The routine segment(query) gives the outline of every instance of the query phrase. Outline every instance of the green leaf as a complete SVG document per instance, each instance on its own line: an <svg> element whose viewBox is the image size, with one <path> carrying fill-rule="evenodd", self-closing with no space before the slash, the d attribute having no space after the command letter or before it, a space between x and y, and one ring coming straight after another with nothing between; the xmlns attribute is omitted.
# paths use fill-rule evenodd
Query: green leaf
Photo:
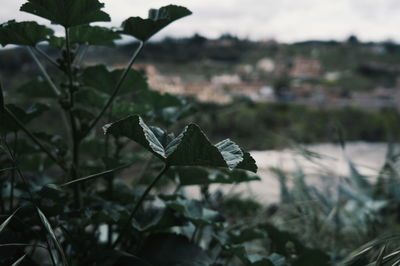
<svg viewBox="0 0 400 266"><path fill-rule="evenodd" d="M63 265L63 266L67 266L68 264L66 257L62 248L55 234L53 229L52 229L51 225L46 217L42 211L38 208L36 208L41 221L46 230L49 234L57 249L61 257L61 258Z"/></svg>
<svg viewBox="0 0 400 266"><path fill-rule="evenodd" d="M47 105L41 104L38 103L31 106L28 109L24 110L16 106L11 104L7 104L6 106L10 112L11 111L22 123L26 124L30 122L41 115L46 111L49 109ZM17 131L20 129L18 125L14 122L14 120L4 113L0 113L0 121L3 121L0 125L0 132L8 132Z"/></svg>
<svg viewBox="0 0 400 266"><path fill-rule="evenodd" d="M132 114L138 114L147 119L168 126L194 113L195 112L195 108L183 98L167 93L160 93L162 92L146 89L142 89L135 98L138 100L134 102L126 100L119 100L117 104L113 105L112 112L115 117L125 117Z"/></svg>
<svg viewBox="0 0 400 266"><path fill-rule="evenodd" d="M167 162L169 165L176 166L196 166L219 167L230 167L219 149L211 143L198 126L194 124L191 124L186 127L184 131L167 146L166 151L168 155Z"/></svg>
<svg viewBox="0 0 400 266"><path fill-rule="evenodd" d="M106 134L110 134L116 137L124 136L138 143L159 158L165 160L166 156L164 146L161 144L162 140L160 136L162 134L155 134L152 129L145 124L141 117L137 116L131 116L114 123L105 125L104 130Z"/></svg>
<svg viewBox="0 0 400 266"><path fill-rule="evenodd" d="M237 168L242 161L241 169L253 171L257 169L251 156L245 156L238 145L230 140L225 140L214 145L210 143L208 139L197 125L191 124L185 128L183 132L177 137L172 140L171 135L161 129L154 127L150 127L145 124L141 117L134 115L104 126L104 130L106 134L110 134L116 137L125 136L138 143L151 152L170 166L193 166L216 167L221 167L231 169Z"/></svg>
<svg viewBox="0 0 400 266"><path fill-rule="evenodd" d="M229 242L233 244L241 244L245 242L251 241L255 239L262 239L267 237L267 233L256 227L250 227L245 229L237 230L232 230L228 232L229 238Z"/></svg>
<svg viewBox="0 0 400 266"><path fill-rule="evenodd" d="M75 26L71 28L70 27L69 36L71 44L81 44L103 46L114 47L115 45L114 41L119 39L122 37L117 33L110 29L103 27L97 26L81 25L79 26ZM54 47L59 48L63 48L65 44L65 38L61 37L54 37L50 39L49 44Z"/></svg>
<svg viewBox="0 0 400 266"><path fill-rule="evenodd" d="M17 266L21 264L21 263L27 255L28 254L25 254L21 257L10 266Z"/></svg>
<svg viewBox="0 0 400 266"><path fill-rule="evenodd" d="M226 170L210 171L210 169L203 168L197 167L175 167L169 170L167 174L170 178L177 181L179 185L183 186L198 185L221 184L236 184L244 182L257 181L261 179L256 175L247 171L237 170Z"/></svg>
<svg viewBox="0 0 400 266"><path fill-rule="evenodd" d="M50 20L54 24L58 24L67 28L78 25L87 24L98 21L110 21L110 16L101 10L105 6L97 0L27 0L29 1L21 6L20 10Z"/></svg>
<svg viewBox="0 0 400 266"><path fill-rule="evenodd" d="M55 98L55 95L52 89L47 82L40 77L39 77L35 79L23 84L23 85L17 88L17 92L24 95L24 97L31 98Z"/></svg>
<svg viewBox="0 0 400 266"><path fill-rule="evenodd" d="M132 226L137 230L141 232L151 232L163 230L170 228L174 226L179 226L183 225L182 219L175 214L172 209L166 208L149 208L142 212L138 212L137 217L133 219Z"/></svg>
<svg viewBox="0 0 400 266"><path fill-rule="evenodd" d="M152 234L146 239L138 255L141 258L148 262L152 265L173 266L210 266L212 262L205 252L199 247L190 242L185 236L167 233Z"/></svg>
<svg viewBox="0 0 400 266"><path fill-rule="evenodd" d="M146 20L139 17L131 17L124 21L122 25L122 33L132 36L142 41L146 41L159 31L174 21L189 15L193 13L186 8L181 6L172 5L168 5L160 8L161 9L151 9L149 12L149 16Z"/></svg>
<svg viewBox="0 0 400 266"><path fill-rule="evenodd" d="M21 22L15 22L13 19L7 22L0 25L0 43L3 47L9 44L20 45L34 46L39 42L48 40L53 34L53 30L50 29L33 21Z"/></svg>
<svg viewBox="0 0 400 266"><path fill-rule="evenodd" d="M235 167L238 169L242 169L250 171L256 173L258 169L256 162L251 156L250 153L246 152L243 152L243 160Z"/></svg>
<svg viewBox="0 0 400 266"><path fill-rule="evenodd" d="M85 69L81 76L81 78L83 85L94 88L100 92L110 95L112 94L117 83L123 71L124 70L120 70L108 71L105 65L101 65L90 67ZM148 88L147 82L145 78L138 72L132 69L129 72L123 83L119 93L120 95L128 93L137 92Z"/></svg>
<svg viewBox="0 0 400 266"><path fill-rule="evenodd" d="M192 199L188 200L188 199L177 198L172 200L165 199L164 197L166 206L182 214L186 218L190 221L197 226L210 225L216 225L216 222L222 221L222 218L217 211L212 210L207 208L203 208L203 204L200 201Z"/></svg>
<svg viewBox="0 0 400 266"><path fill-rule="evenodd" d="M229 239L229 236L224 232L222 232L217 235L213 235L214 239L222 246L222 248L230 254L239 258L243 265L248 266L274 266L270 259L264 256L254 255L248 255L248 254L244 245L240 244L232 244Z"/></svg>
<svg viewBox="0 0 400 266"><path fill-rule="evenodd" d="M192 105L185 100L177 96L167 93L160 93L159 91L149 90L144 90L140 92L138 97L141 101L144 108L142 109L148 109L143 114L155 121L158 121L167 125L173 124L179 120L190 115L195 111Z"/></svg>
<svg viewBox="0 0 400 266"><path fill-rule="evenodd" d="M232 169L236 167L243 159L243 153L238 145L237 145L232 141L230 139L226 139L214 145L218 148L228 166Z"/></svg>

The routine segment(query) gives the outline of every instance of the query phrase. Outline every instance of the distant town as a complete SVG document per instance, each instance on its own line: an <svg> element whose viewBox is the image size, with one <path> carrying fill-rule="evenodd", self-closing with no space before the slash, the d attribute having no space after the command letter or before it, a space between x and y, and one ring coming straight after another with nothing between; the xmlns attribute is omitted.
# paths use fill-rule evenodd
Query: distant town
<svg viewBox="0 0 400 266"><path fill-rule="evenodd" d="M313 41L290 44L280 44L273 40L258 42L243 40L227 34L217 39L210 40L198 35L185 39L169 39L149 44L139 62L134 68L145 73L151 87L162 92L192 97L202 102L211 102L221 104L231 103L235 98L244 98L259 102L290 102L321 108L340 108L344 106L351 106L369 110L381 109L386 107L399 108L400 92L400 46L390 41L378 43L360 43L355 36L350 36L345 42L329 41ZM105 63L112 69L124 67L128 52L134 43L119 47L117 55L106 55ZM10 58L25 61L18 73L34 70L33 62L22 53L11 50L2 51L1 61ZM108 52L107 48L97 48L88 52L89 62L98 63L98 54L104 55ZM0 62L1 67L11 65Z"/></svg>

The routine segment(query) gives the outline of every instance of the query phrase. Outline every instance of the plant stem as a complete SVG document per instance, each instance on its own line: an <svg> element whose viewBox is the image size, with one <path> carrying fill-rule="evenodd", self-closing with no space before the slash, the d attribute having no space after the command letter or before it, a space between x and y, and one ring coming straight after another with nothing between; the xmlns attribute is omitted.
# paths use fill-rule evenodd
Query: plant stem
<svg viewBox="0 0 400 266"><path fill-rule="evenodd" d="M51 79L48 73L40 61L35 54L32 48L31 47L27 47L28 50L30 54L38 66L47 82L48 82L50 86L53 90L54 94L58 97L62 96L60 91Z"/></svg>
<svg viewBox="0 0 400 266"><path fill-rule="evenodd" d="M126 234L126 232L129 228L129 226L136 213L137 212L144 201L146 197L147 197L151 190L161 178L165 172L169 169L169 165L165 164L163 168L152 182L150 185L148 185L146 189L134 207L127 221L127 222L118 236L118 237L111 247L115 248L117 245L122 239Z"/></svg>
<svg viewBox="0 0 400 266"><path fill-rule="evenodd" d="M34 50L37 52L49 61L49 63L50 63L54 66L58 68L59 68L59 66L57 62L53 60L50 56L38 47L34 47Z"/></svg>
<svg viewBox="0 0 400 266"><path fill-rule="evenodd" d="M79 179L79 151L81 138L80 135L80 131L78 128L77 122L71 108L75 107L74 106L74 95L75 91L73 81L72 63L71 56L71 52L69 36L69 29L65 26L66 53L67 65L67 73L69 84L69 108L66 110L68 114L70 120L70 124L72 133L72 157L72 163L70 171L72 180ZM76 209L80 209L82 207L81 184L77 183L74 186L74 200Z"/></svg>
<svg viewBox="0 0 400 266"><path fill-rule="evenodd" d="M58 160L57 159L43 144L35 137L13 113L6 107L4 107L5 112L18 126L23 131L28 135L35 144L39 146L40 149L48 155L50 159L56 163L60 168L66 172L67 172L67 168Z"/></svg>
<svg viewBox="0 0 400 266"><path fill-rule="evenodd" d="M113 102L119 91L125 79L137 57L141 51L144 45L144 41L140 41L138 48L135 51L130 61L121 76L113 92L109 98L105 105L97 116L82 135L82 137L84 137L93 129L109 107Z"/></svg>

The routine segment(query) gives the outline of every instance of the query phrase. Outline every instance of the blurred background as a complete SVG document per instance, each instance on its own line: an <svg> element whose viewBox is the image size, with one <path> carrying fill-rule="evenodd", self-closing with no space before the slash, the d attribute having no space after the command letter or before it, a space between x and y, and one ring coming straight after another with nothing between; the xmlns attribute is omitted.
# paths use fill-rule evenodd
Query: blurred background
<svg viewBox="0 0 400 266"><path fill-rule="evenodd" d="M381 167L387 141L397 142L400 130L400 118L398 114L400 95L400 47L397 43L400 37L396 26L400 23L400 2L392 0L375 1L361 0L318 1L314 0L291 1L253 0L244 3L236 0L210 1L185 0L173 2L189 7L194 13L182 23L173 24L157 36L148 44L135 67L145 73L152 88L163 92L181 95L195 101L200 111L194 119L216 140L230 136L250 150L278 150L293 147L293 143L311 145L322 152L342 154L337 146L324 145L344 141L351 142L346 146L353 154L353 160L364 159L373 151L377 156L364 164L373 167ZM35 63L24 49L9 46L0 50L0 70L4 80L5 87L11 90L22 85L33 75L39 75ZM119 0L115 1L105 0L105 10L112 16L112 22L95 24L118 27L126 17L136 15L145 16L149 8L170 4L167 0L142 2ZM116 48L92 47L87 52L87 64L105 63L109 68L122 68L128 60L134 40L123 37ZM24 0L2 2L0 21L4 22L15 17L17 21L34 20L51 27L62 35L62 30L32 15L17 11ZM52 49L43 44L43 48L52 54ZM381 150L376 148L376 143L380 143ZM325 144L319 147L317 143Z"/></svg>

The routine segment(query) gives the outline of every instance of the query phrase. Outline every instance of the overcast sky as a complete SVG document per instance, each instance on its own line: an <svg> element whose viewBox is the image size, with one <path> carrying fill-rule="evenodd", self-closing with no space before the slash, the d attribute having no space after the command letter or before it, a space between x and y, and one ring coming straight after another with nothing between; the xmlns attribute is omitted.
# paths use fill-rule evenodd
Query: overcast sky
<svg viewBox="0 0 400 266"><path fill-rule="evenodd" d="M101 0L105 5L105 11L111 15L112 22L107 25L119 26L123 20L130 16L147 16L147 10L169 4L176 4L185 6L193 11L193 15L176 22L158 34L157 38L168 36L181 37L199 33L208 37L216 37L223 33L230 33L243 37L248 37L252 39L268 39L272 38L285 42L301 41L311 39L327 39L345 40L349 35L354 34L364 41L380 41L390 39L400 41L400 0L145 0ZM29 14L18 11L21 5L26 0L1 0L0 23L14 18L18 21L27 20L36 20L42 23L48 23Z"/></svg>

